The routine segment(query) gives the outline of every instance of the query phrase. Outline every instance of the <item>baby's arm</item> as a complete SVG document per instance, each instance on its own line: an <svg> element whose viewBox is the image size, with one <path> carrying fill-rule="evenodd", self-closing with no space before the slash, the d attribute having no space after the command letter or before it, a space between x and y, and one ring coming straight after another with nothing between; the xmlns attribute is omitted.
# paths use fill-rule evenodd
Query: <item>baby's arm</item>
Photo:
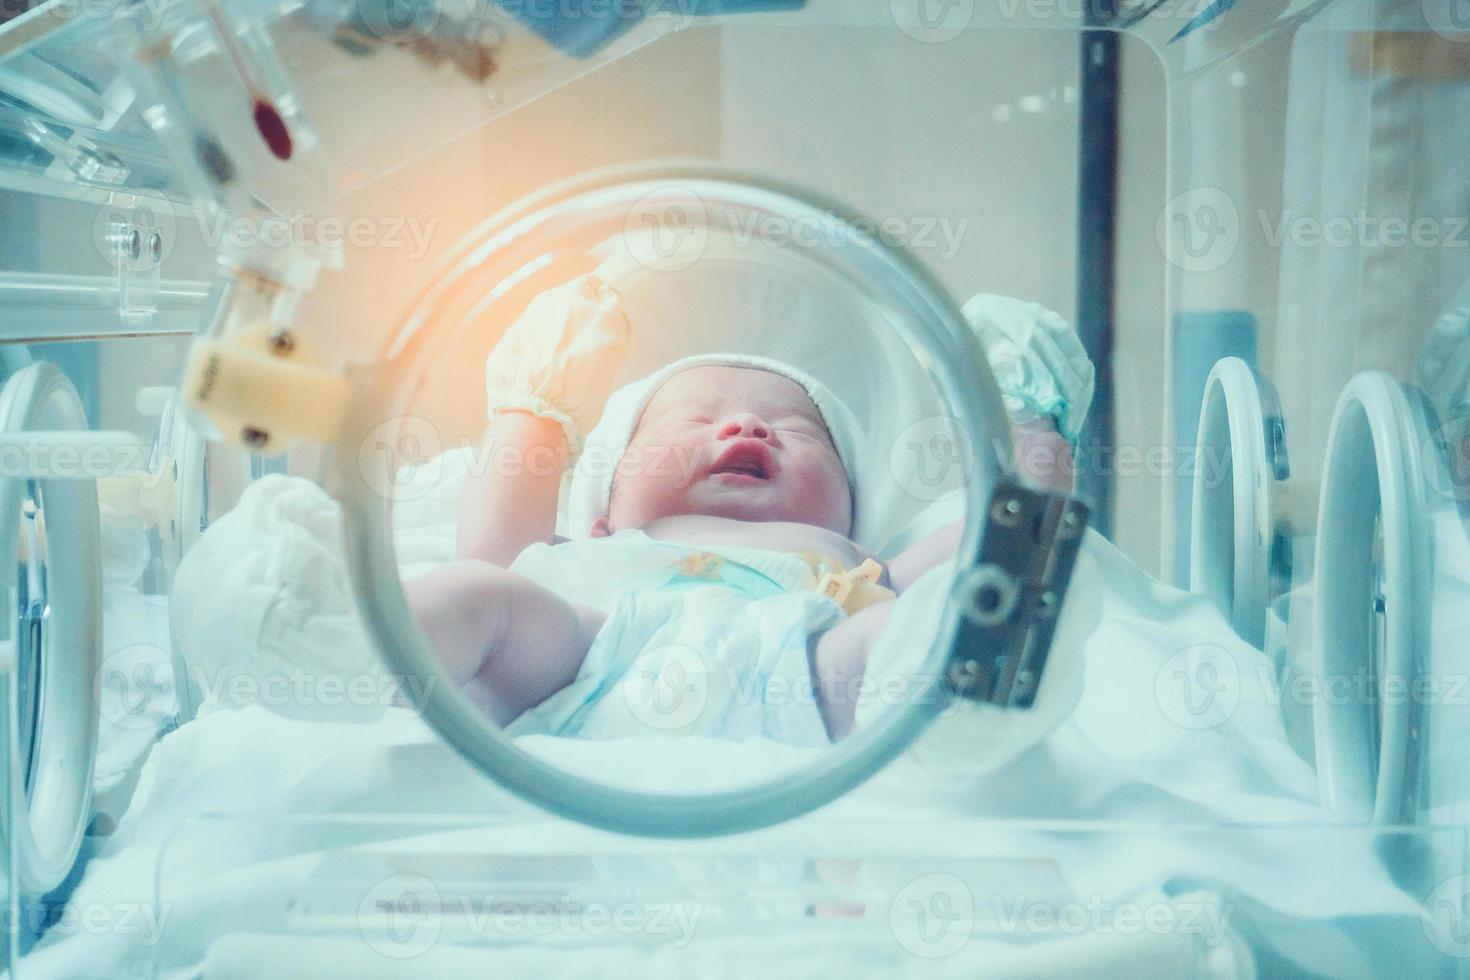
<svg viewBox="0 0 1470 980"><path fill-rule="evenodd" d="M865 676L871 650L885 629L896 603L891 600L862 610L821 635L812 651L811 669L818 696L818 704L829 738L835 742L849 735L854 727L859 697L864 695L862 682Z"/></svg>
<svg viewBox="0 0 1470 980"><path fill-rule="evenodd" d="M893 593L900 594L931 568L954 559L963 531L963 522L955 522L939 529L911 546L887 564L883 585L892 590L885 600L862 608L816 638L811 650L811 670L818 697L818 704L829 738L835 742L847 736L854 728L859 698L864 696L864 684L870 653L887 626L896 604Z"/></svg>
<svg viewBox="0 0 1470 980"><path fill-rule="evenodd" d="M1075 463L1070 443L1059 433L1053 421L1049 419L1012 427L1017 456L1017 474L1026 483L1049 493L1070 495L1074 490ZM887 565L893 589L900 594L925 573L944 562L954 560L963 534L963 521L944 526L912 545Z"/></svg>
<svg viewBox="0 0 1470 980"><path fill-rule="evenodd" d="M1058 430L1054 421L1048 418L1033 422L1012 424L1017 473L1031 485L1050 493L1068 495L1074 492L1076 476L1076 460L1071 444Z"/></svg>
<svg viewBox="0 0 1470 980"><path fill-rule="evenodd" d="M527 546L536 543L552 543L555 535L559 490L569 451L563 426L554 421L521 412L506 412L496 415L489 426L486 449L490 464L483 473L469 476L461 493L457 546L457 556L508 567Z"/></svg>
<svg viewBox="0 0 1470 980"><path fill-rule="evenodd" d="M957 553L964 529L963 521L957 521L942 527L910 546L888 563L888 572L894 591L901 594L927 572L943 563L953 561Z"/></svg>
<svg viewBox="0 0 1470 980"><path fill-rule="evenodd" d="M504 726L572 682L606 616L594 610L576 607L525 578L484 562L461 560L406 584L405 591L413 614L449 672L497 724Z"/></svg>
<svg viewBox="0 0 1470 980"><path fill-rule="evenodd" d="M561 478L569 457L569 445L596 425L628 349L630 327L618 293L595 275L588 274L537 296L494 346L486 362L487 405L491 420L487 435L489 471L468 480L462 493L458 547L458 557L509 566L527 545L553 541Z"/></svg>

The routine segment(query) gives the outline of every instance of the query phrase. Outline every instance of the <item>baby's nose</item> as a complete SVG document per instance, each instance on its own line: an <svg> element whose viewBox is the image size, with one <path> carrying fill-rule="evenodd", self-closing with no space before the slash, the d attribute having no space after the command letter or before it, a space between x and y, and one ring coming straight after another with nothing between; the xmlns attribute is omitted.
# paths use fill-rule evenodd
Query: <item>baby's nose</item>
<svg viewBox="0 0 1470 980"><path fill-rule="evenodd" d="M748 413L743 413L729 417L724 421L719 430L719 438L723 440L739 438L752 438L764 440L769 439L771 434L771 429L765 422L755 415Z"/></svg>

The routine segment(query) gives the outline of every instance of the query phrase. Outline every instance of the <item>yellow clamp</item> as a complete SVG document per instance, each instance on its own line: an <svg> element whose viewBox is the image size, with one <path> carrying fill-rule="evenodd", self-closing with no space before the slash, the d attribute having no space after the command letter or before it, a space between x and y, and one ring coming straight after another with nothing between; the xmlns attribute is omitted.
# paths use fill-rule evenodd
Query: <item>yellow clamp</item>
<svg viewBox="0 0 1470 980"><path fill-rule="evenodd" d="M97 491L100 505L113 514L137 519L147 526L158 528L166 539L170 538L176 514L178 486L173 474L173 460L165 458L159 471L153 474L107 477L97 479Z"/></svg>
<svg viewBox="0 0 1470 980"><path fill-rule="evenodd" d="M848 571L829 571L823 574L817 586L817 591L840 605L848 615L853 615L871 606L893 599L897 593L877 584L882 575L882 567L871 558L864 561L858 568Z"/></svg>
<svg viewBox="0 0 1470 980"><path fill-rule="evenodd" d="M274 454L284 450L287 439L297 437L325 444L335 439L345 416L349 392L346 379L323 368L302 337L262 324L220 337L200 340L191 351L183 387L187 404L207 416L225 437L261 453Z"/></svg>

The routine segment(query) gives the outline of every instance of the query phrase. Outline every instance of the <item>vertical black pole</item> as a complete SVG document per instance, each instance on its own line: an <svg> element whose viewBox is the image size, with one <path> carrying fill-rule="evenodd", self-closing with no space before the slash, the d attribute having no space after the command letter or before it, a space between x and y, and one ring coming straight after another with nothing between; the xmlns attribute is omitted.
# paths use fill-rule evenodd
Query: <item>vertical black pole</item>
<svg viewBox="0 0 1470 980"><path fill-rule="evenodd" d="M1106 536L1112 531L1114 447L1115 437L1112 358L1113 354L1116 202L1118 165L1119 34L1106 30L1085 30L1081 36L1077 257L1077 327L1079 336L1097 371L1096 397L1082 435L1078 464L1078 494L1093 507L1092 525ZM1095 25L1110 19L1111 0L1088 0L1088 24Z"/></svg>

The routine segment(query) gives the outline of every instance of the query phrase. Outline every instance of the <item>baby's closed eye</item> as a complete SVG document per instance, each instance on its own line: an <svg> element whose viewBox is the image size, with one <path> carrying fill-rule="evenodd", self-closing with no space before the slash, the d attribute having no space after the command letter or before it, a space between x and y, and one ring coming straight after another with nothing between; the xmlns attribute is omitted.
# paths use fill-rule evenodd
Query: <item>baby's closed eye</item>
<svg viewBox="0 0 1470 980"><path fill-rule="evenodd" d="M797 434L819 439L825 437L825 428L819 424L803 417L792 417L780 420L775 424L778 431Z"/></svg>
<svg viewBox="0 0 1470 980"><path fill-rule="evenodd" d="M646 425L642 428L650 434L655 435L686 431L713 424L712 418L705 416L672 416L659 420L655 425Z"/></svg>

